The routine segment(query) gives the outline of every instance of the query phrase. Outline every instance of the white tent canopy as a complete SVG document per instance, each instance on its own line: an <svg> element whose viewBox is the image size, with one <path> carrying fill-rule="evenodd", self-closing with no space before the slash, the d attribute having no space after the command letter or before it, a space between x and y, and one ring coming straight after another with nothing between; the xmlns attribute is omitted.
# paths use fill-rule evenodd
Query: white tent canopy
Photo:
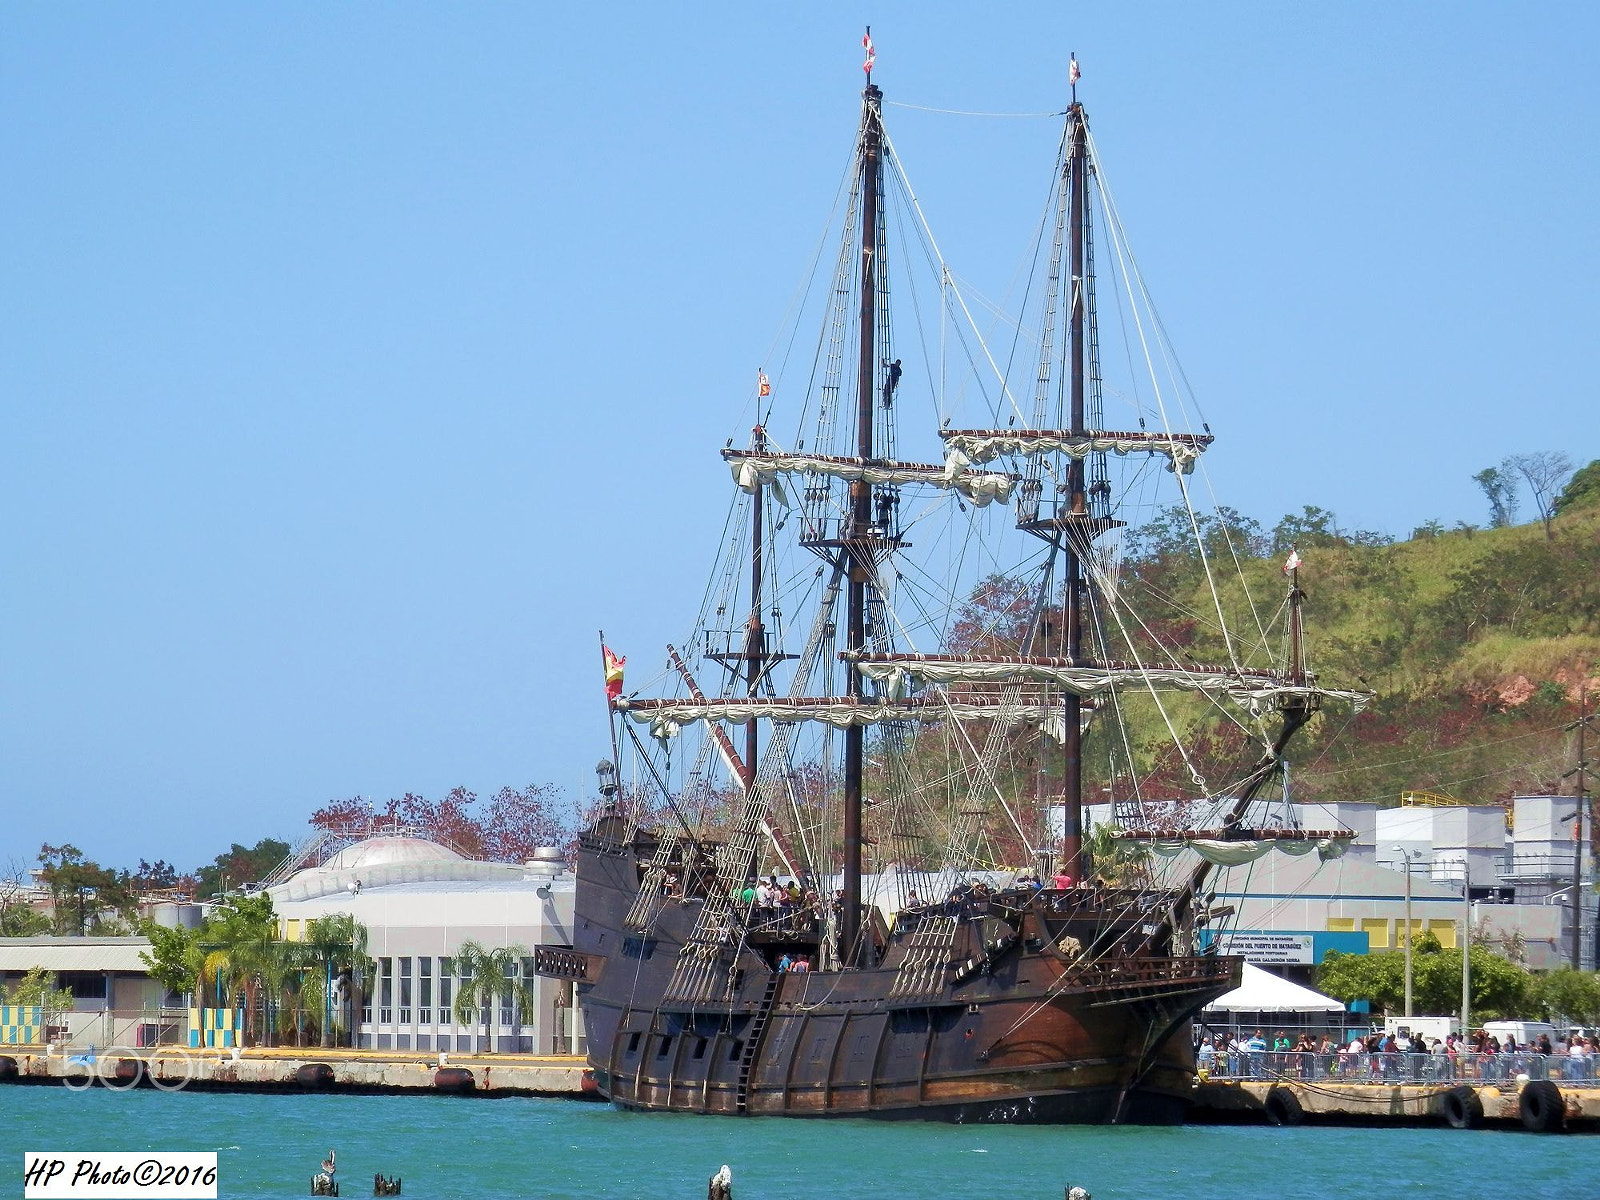
<svg viewBox="0 0 1600 1200"><path fill-rule="evenodd" d="M1246 962L1243 969L1242 986L1220 997L1207 1007L1207 1011L1246 1012L1318 1012L1343 1011L1345 1007L1342 1002L1282 978Z"/></svg>

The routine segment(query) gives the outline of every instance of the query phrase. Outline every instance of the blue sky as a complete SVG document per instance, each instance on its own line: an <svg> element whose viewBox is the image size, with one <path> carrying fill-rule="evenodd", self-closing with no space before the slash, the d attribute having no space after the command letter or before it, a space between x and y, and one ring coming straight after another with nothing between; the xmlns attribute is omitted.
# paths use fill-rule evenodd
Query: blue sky
<svg viewBox="0 0 1600 1200"><path fill-rule="evenodd" d="M398 5L9 5L0 10L0 447L0 864L66 839L103 861L207 861L231 841L300 834L306 814L330 798L551 781L577 793L606 747L594 631L650 661L695 611L727 488L716 449L744 431L743 405L831 205L857 117L861 24L871 21L888 101L997 114L1059 111L1069 49L1141 263L1219 442L1209 472L1226 501L1268 522L1308 502L1402 537L1423 520L1484 520L1472 473L1514 451L1564 449L1580 464L1600 455L1592 354L1597 305L1594 13L1588 6L1458 4L983 6ZM886 119L948 257L999 293L1047 185L1056 121L952 117L891 106Z"/></svg>

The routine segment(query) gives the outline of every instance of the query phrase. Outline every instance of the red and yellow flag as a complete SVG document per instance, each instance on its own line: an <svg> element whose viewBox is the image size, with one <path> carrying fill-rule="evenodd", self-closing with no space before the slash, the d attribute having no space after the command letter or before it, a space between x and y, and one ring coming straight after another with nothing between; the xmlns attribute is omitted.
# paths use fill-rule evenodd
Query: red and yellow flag
<svg viewBox="0 0 1600 1200"><path fill-rule="evenodd" d="M602 645L604 664L605 688L608 699L613 701L619 698L623 687L625 656L618 656L607 647Z"/></svg>

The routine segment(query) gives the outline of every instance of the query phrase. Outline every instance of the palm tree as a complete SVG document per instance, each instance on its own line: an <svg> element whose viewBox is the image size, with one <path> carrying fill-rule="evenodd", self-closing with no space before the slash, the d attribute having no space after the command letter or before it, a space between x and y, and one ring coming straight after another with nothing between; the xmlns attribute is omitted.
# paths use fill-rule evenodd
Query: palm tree
<svg viewBox="0 0 1600 1200"><path fill-rule="evenodd" d="M229 973L235 989L242 987L246 997L246 1022L254 1020L256 1027L255 1041L259 1044L266 1039L266 1010L274 997L273 983L280 965L282 944L271 936L254 937L236 944L227 950ZM246 1028L239 1030L241 1046L245 1041Z"/></svg>
<svg viewBox="0 0 1600 1200"><path fill-rule="evenodd" d="M1122 831L1108 823L1100 823L1093 826L1084 840L1084 849L1095 873L1108 885L1135 887L1148 885L1148 876L1151 853L1146 845L1120 838Z"/></svg>
<svg viewBox="0 0 1600 1200"><path fill-rule="evenodd" d="M313 919L307 925L303 946L310 962L319 969L314 992L323 1003L323 1011L319 1018L322 1047L333 1046L333 1020L328 1019L331 1002L331 986L336 979L350 984L345 993L352 1008L352 1018L348 1023L354 1046L357 1024L355 1013L359 1011L357 988L371 967L367 953L368 935L366 927L349 913L337 913Z"/></svg>
<svg viewBox="0 0 1600 1200"><path fill-rule="evenodd" d="M469 939L461 944L454 957L459 983L454 1005L457 1023L469 1027L474 1009L480 1009L483 1025L483 1049L492 1050L491 1031L493 1008L497 998L516 1004L524 1014L531 1012L536 1003L531 989L521 976L520 960L529 953L524 945L515 944L490 950Z"/></svg>
<svg viewBox="0 0 1600 1200"><path fill-rule="evenodd" d="M201 1002L205 983L216 980L216 1007L231 1007L230 997L242 989L246 995L246 1011L253 1011L259 988L261 963L271 952L267 946L276 938L276 923L273 917L270 898L263 894L249 897L230 897L214 911L203 924L196 940L196 952L202 952L196 995L197 1002ZM238 1031L242 1043L245 1030Z"/></svg>

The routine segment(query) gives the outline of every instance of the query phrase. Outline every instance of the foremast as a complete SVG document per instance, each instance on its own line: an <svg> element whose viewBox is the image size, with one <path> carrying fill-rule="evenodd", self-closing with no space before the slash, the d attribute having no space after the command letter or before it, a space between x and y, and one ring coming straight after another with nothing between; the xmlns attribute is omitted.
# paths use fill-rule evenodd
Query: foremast
<svg viewBox="0 0 1600 1200"><path fill-rule="evenodd" d="M1068 117L1071 134L1071 207L1070 230L1071 303L1069 321L1070 385L1070 435L1081 438L1087 432L1084 425L1085 236L1087 217L1087 133L1082 106L1073 99ZM1081 554L1094 536L1087 502L1085 458L1071 458L1068 473L1069 507L1065 540L1066 634L1067 659L1073 666L1082 665L1083 564ZM1068 872L1080 879L1086 874L1083 847L1082 744L1081 697L1069 690L1064 695L1064 740L1063 744L1064 832L1061 858Z"/></svg>

